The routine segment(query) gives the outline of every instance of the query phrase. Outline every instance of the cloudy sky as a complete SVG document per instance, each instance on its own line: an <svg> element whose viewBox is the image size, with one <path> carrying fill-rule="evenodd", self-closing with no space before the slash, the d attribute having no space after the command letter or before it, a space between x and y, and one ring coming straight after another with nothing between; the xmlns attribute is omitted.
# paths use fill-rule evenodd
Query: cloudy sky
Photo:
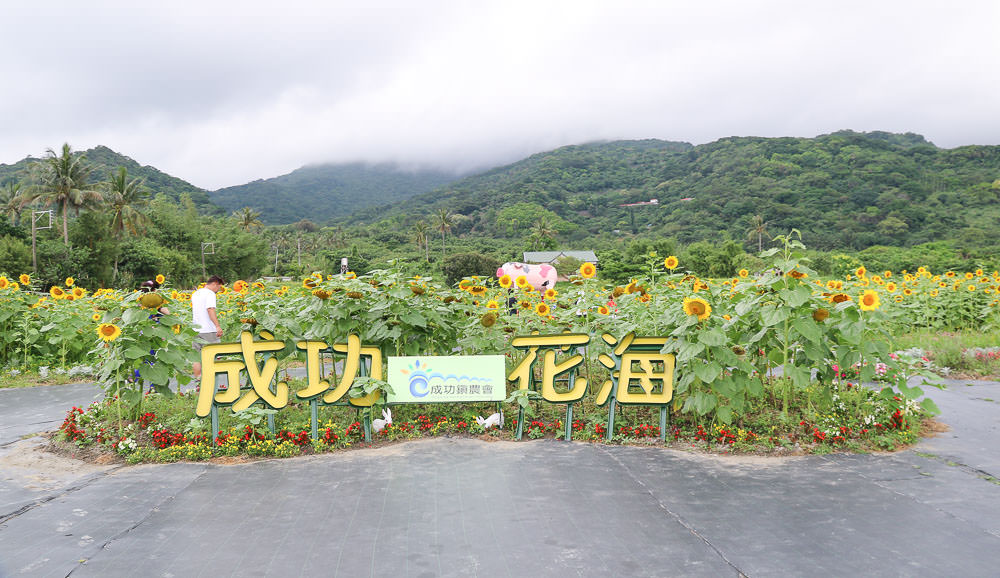
<svg viewBox="0 0 1000 578"><path fill-rule="evenodd" d="M214 189L290 172L303 164L330 161L388 161L465 170L493 166L562 145L605 139L659 138L700 144L728 136L814 136L841 129L919 132L940 147L1000 143L1000 2L989 1L648 1L330 1L326 2L184 1L159 2L52 1L4 3L0 40L0 163L12 163L68 142L78 151L101 144L205 188Z"/></svg>

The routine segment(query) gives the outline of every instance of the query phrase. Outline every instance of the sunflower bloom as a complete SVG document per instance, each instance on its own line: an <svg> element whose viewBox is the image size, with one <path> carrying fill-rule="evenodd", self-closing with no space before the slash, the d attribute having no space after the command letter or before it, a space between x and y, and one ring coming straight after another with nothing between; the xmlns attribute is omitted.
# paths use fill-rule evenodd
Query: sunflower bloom
<svg viewBox="0 0 1000 578"><path fill-rule="evenodd" d="M556 290L551 288L545 291L544 296L545 299L554 299L557 295L558 294Z"/></svg>
<svg viewBox="0 0 1000 578"><path fill-rule="evenodd" d="M496 313L491 311L482 316L480 320L480 324L484 327L488 328L493 326L497 322L497 317Z"/></svg>
<svg viewBox="0 0 1000 578"><path fill-rule="evenodd" d="M891 293L893 293L897 290L897 286L894 282L890 282L886 284L886 290Z"/></svg>
<svg viewBox="0 0 1000 578"><path fill-rule="evenodd" d="M494 300L491 300L486 303L486 308L488 309L495 310L499 308L499 306L498 302Z"/></svg>
<svg viewBox="0 0 1000 578"><path fill-rule="evenodd" d="M499 286L505 289L510 288L513 282L509 274L503 274L499 279Z"/></svg>
<svg viewBox="0 0 1000 578"><path fill-rule="evenodd" d="M543 302L539 302L535 307L535 313L542 317L547 317L550 313L551 309L550 309L549 305Z"/></svg>
<svg viewBox="0 0 1000 578"><path fill-rule="evenodd" d="M855 271L855 276L859 278L864 278L867 273L867 269L863 266L859 266Z"/></svg>
<svg viewBox="0 0 1000 578"><path fill-rule="evenodd" d="M157 284L163 284L165 281L165 276L161 274L157 274L159 275L156 275L155 280Z"/></svg>
<svg viewBox="0 0 1000 578"><path fill-rule="evenodd" d="M73 277L67 277L65 280L65 284L67 287L71 287L74 285L75 281Z"/></svg>
<svg viewBox="0 0 1000 578"><path fill-rule="evenodd" d="M744 268L739 270L738 274L740 278L747 278L749 274L748 270Z"/></svg>
<svg viewBox="0 0 1000 578"><path fill-rule="evenodd" d="M95 322L100 321L102 317L102 314L100 313L94 313L92 316L92 320Z"/></svg>
<svg viewBox="0 0 1000 578"><path fill-rule="evenodd" d="M302 280L302 286L307 289L312 289L316 288L317 283L315 279L311 277L307 277Z"/></svg>
<svg viewBox="0 0 1000 578"><path fill-rule="evenodd" d="M0 290L7 289L10 284L9 280L4 276L0 276Z"/></svg>
<svg viewBox="0 0 1000 578"><path fill-rule="evenodd" d="M679 259L675 256L672 255L667 257L664 261L664 267L669 270L673 270L677 268L679 264Z"/></svg>
<svg viewBox="0 0 1000 578"><path fill-rule="evenodd" d="M96 330L99 337L106 342L110 342L115 340L121 335L121 331L119 327L113 324L107 323L103 323L98 326Z"/></svg>
<svg viewBox="0 0 1000 578"><path fill-rule="evenodd" d="M605 306L599 306L597 310L597 312L601 315L608 315L609 313L609 309Z"/></svg>
<svg viewBox="0 0 1000 578"><path fill-rule="evenodd" d="M21 284L22 285L26 286L30 285L31 277L27 274L22 274L19 276L19 280Z"/></svg>
<svg viewBox="0 0 1000 578"><path fill-rule="evenodd" d="M57 286L51 287L49 292L51 297L54 299L60 299L65 296L65 292L61 288ZM5 280L6 279L0 278L1 279Z"/></svg>
<svg viewBox="0 0 1000 578"><path fill-rule="evenodd" d="M579 272L581 276L588 279L593 278L596 274L596 268L594 264L589 262L585 262L580 266Z"/></svg>
<svg viewBox="0 0 1000 578"><path fill-rule="evenodd" d="M322 300L330 299L331 293L325 290L321 289L316 289L312 291L312 295Z"/></svg>
<svg viewBox="0 0 1000 578"><path fill-rule="evenodd" d="M880 301L878 293L873 290L865 290L859 300L859 307L864 311L870 311L878 309L880 306Z"/></svg>
<svg viewBox="0 0 1000 578"><path fill-rule="evenodd" d="M829 317L830 313L828 309L822 308L817 308L812 314L813 319L818 322L822 322Z"/></svg>
<svg viewBox="0 0 1000 578"><path fill-rule="evenodd" d="M526 276L522 275L515 278L515 284L518 288L523 289L528 286L528 282Z"/></svg>
<svg viewBox="0 0 1000 578"><path fill-rule="evenodd" d="M708 302L700 298L685 298L683 304L683 309L686 314L690 316L697 316L699 321L702 321L708 318L711 314L712 309Z"/></svg>

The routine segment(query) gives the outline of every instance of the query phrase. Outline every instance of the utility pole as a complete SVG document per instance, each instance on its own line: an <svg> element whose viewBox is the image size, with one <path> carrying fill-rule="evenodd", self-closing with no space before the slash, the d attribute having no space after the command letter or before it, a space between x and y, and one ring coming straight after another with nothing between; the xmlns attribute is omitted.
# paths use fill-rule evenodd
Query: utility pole
<svg viewBox="0 0 1000 578"><path fill-rule="evenodd" d="M203 279L207 279L207 274L205 262L205 255L214 255L215 253L214 242L202 242L201 245L202 261L203 275Z"/></svg>
<svg viewBox="0 0 1000 578"><path fill-rule="evenodd" d="M33 274L37 274L36 240L36 230L41 229L48 229L52 227L53 219L53 210L33 211L31 216L32 222L32 252ZM44 215L48 215L48 222L47 226L37 226L37 220Z"/></svg>

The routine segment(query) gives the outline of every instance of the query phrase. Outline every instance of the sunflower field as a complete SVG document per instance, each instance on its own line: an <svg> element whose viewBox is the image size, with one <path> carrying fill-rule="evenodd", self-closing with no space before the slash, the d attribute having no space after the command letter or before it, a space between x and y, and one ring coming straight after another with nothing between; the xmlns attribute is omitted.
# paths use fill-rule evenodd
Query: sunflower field
<svg viewBox="0 0 1000 578"><path fill-rule="evenodd" d="M663 351L676 354L674 411L729 425L766 394L786 413L790 399L803 394L827 399L836 394L848 371L855 381L883 383L896 399L919 400L922 390L906 385L920 361L894 353L894 335L918 328L991 330L997 326L1000 277L997 272L866 271L863 266L844 278L818 278L802 255L803 245L791 236L778 238L784 246L761 254L770 264L762 271L741 270L734 278L706 279L687 274L675 256L667 257L645 277L620 286L605 284L593 264L585 264L573 277L542 293L533 289L521 279L466 278L455 286L389 269L333 275L314 274L294 283L234 281L218 294L218 315L225 332L223 341L237 341L240 332L266 330L292 346L279 353L288 363L303 359L293 343L304 338L338 342L352 332L387 355L507 354L508 371L519 361L509 344L512 335L582 333L593 336L585 354L588 383L600 383L607 371L594 361L609 348L599 336L634 334L669 337ZM143 383L160 385L175 377L186 383L194 356L189 291L172 288L166 278L156 300L142 299L143 293L78 287L71 278L41 294L29 275L0 275L0 375L44 366L65 367L96 363L95 372L112 394L129 398L138 416ZM923 400L925 410L935 411L930 400ZM155 312L162 305L170 310L165 316ZM776 389L772 386L777 372L782 376Z"/></svg>

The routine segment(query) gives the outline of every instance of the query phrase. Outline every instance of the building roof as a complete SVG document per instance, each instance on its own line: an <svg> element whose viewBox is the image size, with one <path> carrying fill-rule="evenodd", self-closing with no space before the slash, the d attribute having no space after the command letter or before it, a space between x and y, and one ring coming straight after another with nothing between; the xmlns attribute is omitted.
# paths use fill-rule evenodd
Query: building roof
<svg viewBox="0 0 1000 578"><path fill-rule="evenodd" d="M593 251L545 251L527 252L523 252L523 260L527 263L551 263L563 257L570 257L583 262L597 263L598 259Z"/></svg>

